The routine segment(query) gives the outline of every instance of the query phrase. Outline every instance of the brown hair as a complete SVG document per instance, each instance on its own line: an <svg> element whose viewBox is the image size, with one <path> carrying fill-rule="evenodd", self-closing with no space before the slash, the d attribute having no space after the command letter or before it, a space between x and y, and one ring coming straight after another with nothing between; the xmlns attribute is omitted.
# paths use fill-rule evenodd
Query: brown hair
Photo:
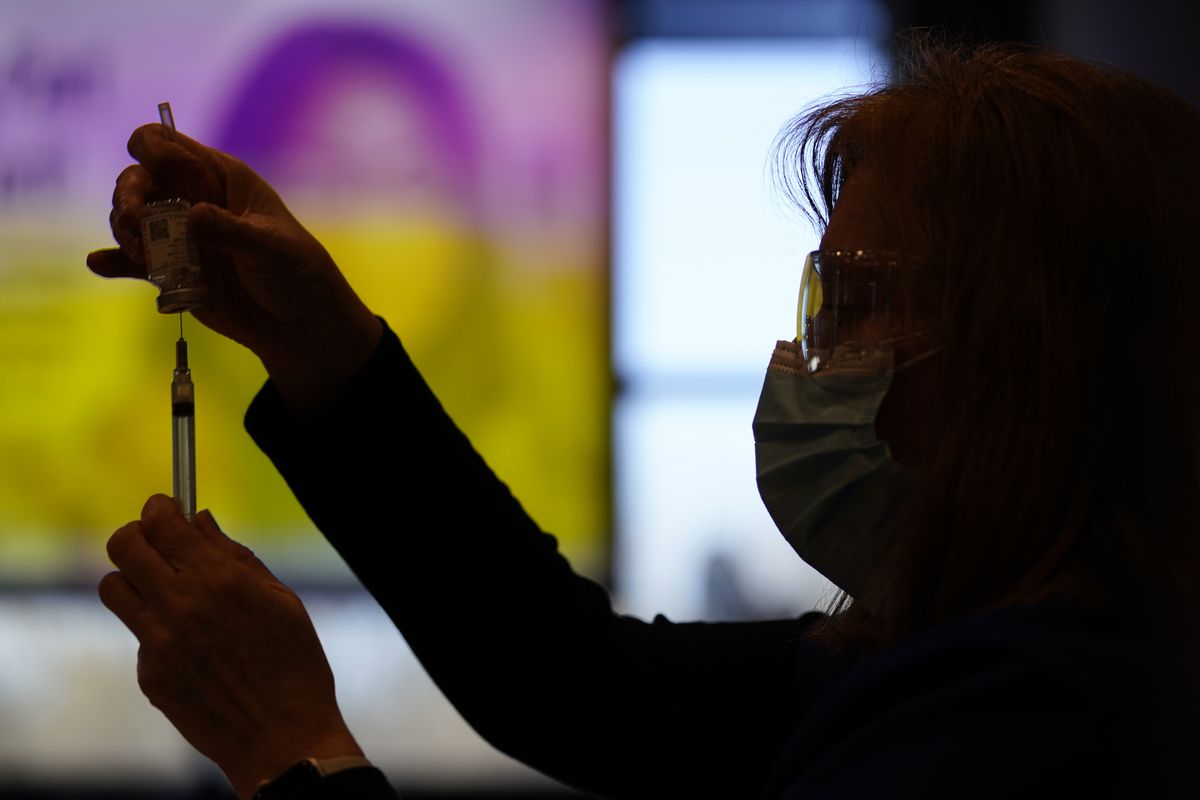
<svg viewBox="0 0 1200 800"><path fill-rule="evenodd" d="M945 408L937 450L920 494L893 534L890 554L857 603L842 595L812 637L833 647L884 648L915 632L973 611L1035 603L1057 593L1101 609L1151 611L1160 619L1190 625L1200 612L1200 370L1194 364L1200 331L1200 112L1172 94L1130 74L1037 47L1010 45L963 46L921 33L908 37L891 81L870 91L804 112L783 131L775 149L777 174L786 193L823 227L849 174L869 165L879 213L900 250L927 259L944 278Z"/></svg>

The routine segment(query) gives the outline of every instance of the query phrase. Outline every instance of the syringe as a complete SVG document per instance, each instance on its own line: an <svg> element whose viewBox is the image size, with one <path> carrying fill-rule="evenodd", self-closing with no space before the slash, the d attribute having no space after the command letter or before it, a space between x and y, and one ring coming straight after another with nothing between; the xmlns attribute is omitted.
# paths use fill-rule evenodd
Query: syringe
<svg viewBox="0 0 1200 800"><path fill-rule="evenodd" d="M188 364L187 341L182 337L182 323L180 337L176 343L176 362L171 388L173 427L172 449L173 453L173 493L182 513L189 522L194 520L196 509L194 430L194 389Z"/></svg>
<svg viewBox="0 0 1200 800"><path fill-rule="evenodd" d="M188 364L187 343L183 336L182 309L180 315L180 335L176 345L176 361L171 388L173 430L172 443L173 473L173 493L183 515L189 522L194 520L196 509L194 422L195 418L194 389ZM175 127L169 102L158 104L160 119L163 125L174 131ZM160 297L160 310L165 310Z"/></svg>

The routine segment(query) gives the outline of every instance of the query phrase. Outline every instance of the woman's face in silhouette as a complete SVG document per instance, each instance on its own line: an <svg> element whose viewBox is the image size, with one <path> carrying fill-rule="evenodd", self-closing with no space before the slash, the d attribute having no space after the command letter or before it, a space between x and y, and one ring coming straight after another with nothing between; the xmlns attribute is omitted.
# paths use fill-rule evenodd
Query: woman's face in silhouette
<svg viewBox="0 0 1200 800"><path fill-rule="evenodd" d="M896 372L876 419L876 433L888 444L896 461L918 470L925 470L932 462L940 436L939 421L942 417L945 361L939 354ZM820 245L822 251L899 250L896 236L888 231L878 205L881 201L875 190L875 179L870 169L861 166L847 180L832 211ZM900 364L927 351L929 346L925 344L916 349L899 345L896 351L896 363Z"/></svg>

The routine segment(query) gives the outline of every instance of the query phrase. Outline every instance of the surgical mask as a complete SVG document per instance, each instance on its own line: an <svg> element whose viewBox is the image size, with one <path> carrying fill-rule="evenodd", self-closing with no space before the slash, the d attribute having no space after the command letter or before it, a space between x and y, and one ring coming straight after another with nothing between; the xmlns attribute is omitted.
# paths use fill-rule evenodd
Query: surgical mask
<svg viewBox="0 0 1200 800"><path fill-rule="evenodd" d="M771 358L753 424L759 492L775 524L802 559L852 597L859 597L873 573L887 552L893 525L915 491L917 480L914 471L893 461L888 445L876 436L874 422L894 374L894 349L886 344L868 349L851 346L838 347L819 371L810 373L797 342L779 341ZM902 364L900 370L937 353L938 347Z"/></svg>

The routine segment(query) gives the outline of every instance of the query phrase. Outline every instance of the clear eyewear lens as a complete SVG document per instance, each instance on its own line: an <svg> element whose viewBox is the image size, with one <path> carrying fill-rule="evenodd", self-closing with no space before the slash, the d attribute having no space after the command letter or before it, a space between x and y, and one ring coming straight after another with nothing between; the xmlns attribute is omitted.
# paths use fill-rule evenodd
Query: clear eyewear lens
<svg viewBox="0 0 1200 800"><path fill-rule="evenodd" d="M808 372L816 372L841 353L863 353L935 335L939 327L938 303L940 294L929 270L916 263L904 262L896 254L883 251L814 251L807 256L801 282L797 314L797 340Z"/></svg>

